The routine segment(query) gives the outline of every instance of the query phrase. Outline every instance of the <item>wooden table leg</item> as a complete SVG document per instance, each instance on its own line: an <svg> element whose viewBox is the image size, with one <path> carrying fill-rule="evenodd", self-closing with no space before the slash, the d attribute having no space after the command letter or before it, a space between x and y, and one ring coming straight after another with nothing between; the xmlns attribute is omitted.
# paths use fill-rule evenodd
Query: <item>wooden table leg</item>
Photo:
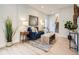
<svg viewBox="0 0 79 59"><path fill-rule="evenodd" d="M27 34L30 34L27 32L20 32L20 42L25 42L27 38Z"/></svg>

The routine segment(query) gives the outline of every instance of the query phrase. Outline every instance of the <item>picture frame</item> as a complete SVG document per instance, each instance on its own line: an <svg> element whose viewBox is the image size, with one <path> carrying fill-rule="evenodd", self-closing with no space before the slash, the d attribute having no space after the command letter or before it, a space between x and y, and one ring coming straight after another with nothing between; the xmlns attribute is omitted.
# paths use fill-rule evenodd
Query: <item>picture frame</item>
<svg viewBox="0 0 79 59"><path fill-rule="evenodd" d="M33 27L38 26L38 17L36 16L29 15L29 26L35 26Z"/></svg>

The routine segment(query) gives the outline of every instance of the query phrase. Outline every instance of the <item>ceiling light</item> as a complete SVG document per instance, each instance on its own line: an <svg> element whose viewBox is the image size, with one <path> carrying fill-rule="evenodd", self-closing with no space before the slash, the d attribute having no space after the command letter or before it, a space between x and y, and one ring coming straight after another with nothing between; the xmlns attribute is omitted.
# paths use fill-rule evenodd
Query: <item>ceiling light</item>
<svg viewBox="0 0 79 59"><path fill-rule="evenodd" d="M44 8L44 6L41 6L41 8Z"/></svg>
<svg viewBox="0 0 79 59"><path fill-rule="evenodd" d="M59 14L57 13L54 15L57 17L59 17Z"/></svg>

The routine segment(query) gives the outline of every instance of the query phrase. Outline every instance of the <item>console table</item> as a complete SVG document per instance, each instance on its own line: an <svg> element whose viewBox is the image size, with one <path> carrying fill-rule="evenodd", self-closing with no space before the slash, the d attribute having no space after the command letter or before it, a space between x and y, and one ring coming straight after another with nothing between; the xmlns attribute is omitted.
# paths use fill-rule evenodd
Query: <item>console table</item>
<svg viewBox="0 0 79 59"><path fill-rule="evenodd" d="M74 38L72 39L74 42L76 46L77 52L79 48L78 44L79 46L79 41L78 43L79 39L79 33L77 32L69 32L69 36L70 34L71 36L74 35ZM76 39L76 40L75 41L75 39Z"/></svg>
<svg viewBox="0 0 79 59"><path fill-rule="evenodd" d="M28 32L20 32L20 42L25 42L28 34L30 33Z"/></svg>

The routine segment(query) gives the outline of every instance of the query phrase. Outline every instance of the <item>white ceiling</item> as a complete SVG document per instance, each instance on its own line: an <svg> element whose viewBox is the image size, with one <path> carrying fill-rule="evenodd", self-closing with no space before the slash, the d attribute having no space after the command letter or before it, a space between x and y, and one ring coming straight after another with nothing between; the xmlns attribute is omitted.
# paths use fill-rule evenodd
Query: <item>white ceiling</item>
<svg viewBox="0 0 79 59"><path fill-rule="evenodd" d="M57 10L67 7L72 6L72 4L31 4L28 6L32 6L31 7L36 9L37 10L41 12L49 15L50 14L52 14Z"/></svg>

